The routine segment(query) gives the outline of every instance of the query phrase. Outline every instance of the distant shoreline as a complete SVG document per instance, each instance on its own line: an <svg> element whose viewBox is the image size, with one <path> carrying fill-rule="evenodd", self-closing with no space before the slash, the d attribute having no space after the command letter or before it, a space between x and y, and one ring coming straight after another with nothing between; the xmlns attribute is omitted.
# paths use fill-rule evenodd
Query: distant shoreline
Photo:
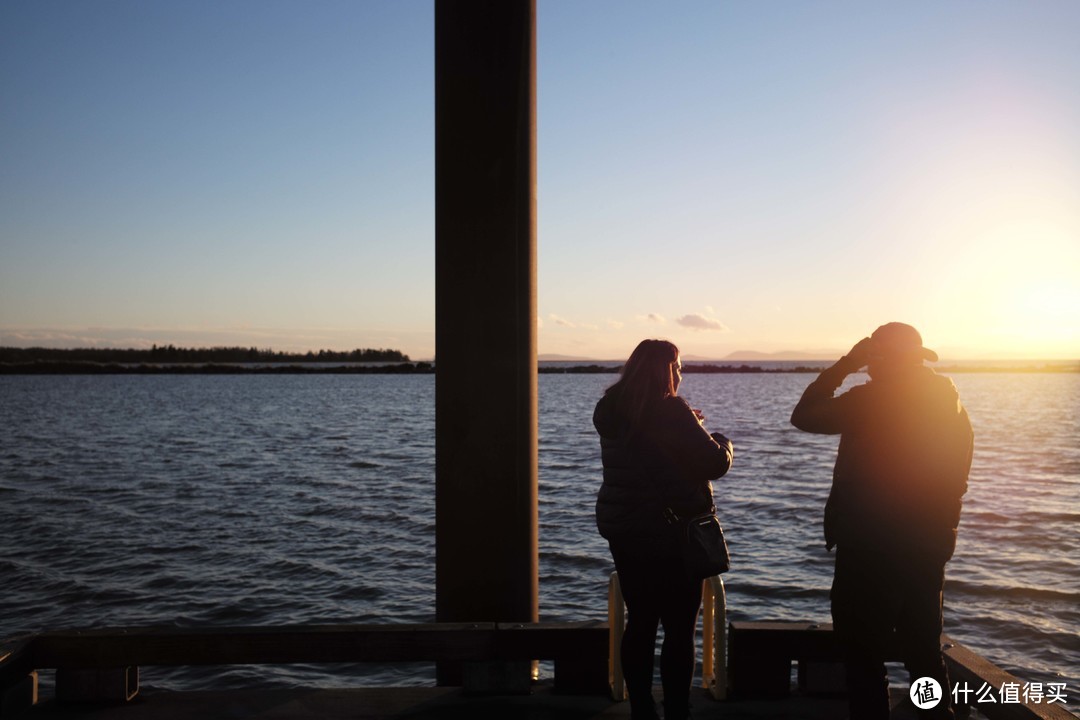
<svg viewBox="0 0 1080 720"><path fill-rule="evenodd" d="M84 361L58 361L42 360L31 362L0 363L0 375L147 375L170 374L222 375L347 374L435 374L435 364L430 362L370 363L182 363L104 363ZM817 374L831 363L808 361L780 367L748 363L732 364L697 363L684 365L683 374ZM940 373L1080 373L1080 361L1032 361L1015 365L969 364L938 365L933 368ZM538 367L539 374L616 374L622 366L617 363L573 364L569 363L549 364L541 362Z"/></svg>
<svg viewBox="0 0 1080 720"><path fill-rule="evenodd" d="M136 364L102 363L83 361L38 361L23 363L0 363L0 375L122 374L127 375L187 374L210 375L263 374L429 374L434 372L434 365L425 362L328 364L296 363L263 364L225 363L164 363L158 364L140 363Z"/></svg>

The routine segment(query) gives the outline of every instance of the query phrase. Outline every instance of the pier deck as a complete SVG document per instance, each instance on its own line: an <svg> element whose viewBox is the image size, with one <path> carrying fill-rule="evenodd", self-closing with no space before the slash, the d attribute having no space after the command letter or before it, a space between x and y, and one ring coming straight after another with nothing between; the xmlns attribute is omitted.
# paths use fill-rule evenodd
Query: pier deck
<svg viewBox="0 0 1080 720"><path fill-rule="evenodd" d="M240 720L397 718L419 720L444 718L574 720L629 717L629 703L615 701L605 677L609 656L609 626L589 621L580 623L305 626L265 628L139 628L60 631L0 642L0 718L128 720L233 719ZM727 636L728 671L735 692L718 701L706 689L694 689L692 704L696 720L727 718L821 720L848 716L842 686L837 687L837 649L829 626L771 623L731 623ZM175 691L139 686L138 665L191 666L220 664L317 663L416 660L465 662L474 693L457 686L397 687L346 689L299 688L285 689L250 688L214 691ZM519 663L522 658L554 659L553 680L522 685L510 692L484 687L488 661ZM998 688L1015 678L965 647L944 637L951 679ZM1064 720L1075 717L1063 703L978 705L991 720ZM913 720L919 716L907 699L906 688L893 688L893 720ZM55 691L51 697L37 698L37 670L56 669Z"/></svg>
<svg viewBox="0 0 1080 720"><path fill-rule="evenodd" d="M475 697L465 695L457 688L420 687L408 688L252 690L206 692L155 691L146 687L131 703L80 708L48 701L35 706L21 716L29 720L53 720L77 718L100 720L346 720L406 719L411 720L440 720L447 718L477 720L595 720L630 718L629 704L601 696L560 695L541 685L528 695ZM703 690L695 690L692 701L694 720L783 718L791 720L829 720L846 717L846 702L833 698L809 698L794 696L786 699L717 702ZM894 720L915 720L916 715L899 706L893 715Z"/></svg>

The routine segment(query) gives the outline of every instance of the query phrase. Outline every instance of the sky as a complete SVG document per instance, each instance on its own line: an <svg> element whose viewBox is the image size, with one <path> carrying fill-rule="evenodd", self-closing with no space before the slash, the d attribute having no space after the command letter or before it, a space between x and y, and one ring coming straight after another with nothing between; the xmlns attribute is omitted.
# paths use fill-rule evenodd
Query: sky
<svg viewBox="0 0 1080 720"><path fill-rule="evenodd" d="M1080 357L1080 2L953 0L914 3L537 0L538 332L540 353L600 359L623 359L645 336L671 339L690 357L722 358L735 351L837 355L887 321L911 322L944 359ZM0 5L0 345L57 347L250 346L280 350L395 348L418 360L434 357L434 119L433 2L410 0L184 0L5 0Z"/></svg>

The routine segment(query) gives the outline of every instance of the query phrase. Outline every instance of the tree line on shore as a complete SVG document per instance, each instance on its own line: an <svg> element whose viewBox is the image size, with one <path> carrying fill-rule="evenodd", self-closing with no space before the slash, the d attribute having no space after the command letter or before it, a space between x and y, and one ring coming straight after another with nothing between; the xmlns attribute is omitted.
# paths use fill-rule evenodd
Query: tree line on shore
<svg viewBox="0 0 1080 720"><path fill-rule="evenodd" d="M363 363L367 362L388 363L410 363L409 356L395 349L357 349L349 351L324 350L295 353L256 348L234 347L190 348L155 344L150 349L122 348L84 348L62 349L37 347L27 348L0 347L0 363L17 364L48 362L68 363L133 364L192 363L196 364L289 363Z"/></svg>
<svg viewBox="0 0 1080 720"><path fill-rule="evenodd" d="M325 350L291 353L267 349L235 347L190 348L156 344L149 349L99 348L26 348L0 347L0 374L269 374L316 373L433 373L435 368L432 362L412 362L407 354L391 349L357 349L345 352ZM621 364L546 365L540 364L538 371L545 374L613 374L621 371ZM684 373L743 373L776 372L745 364L740 366L685 366Z"/></svg>
<svg viewBox="0 0 1080 720"><path fill-rule="evenodd" d="M358 349L350 351L321 350L296 353L241 347L179 348L173 345L154 346L149 349L82 348L70 349L0 347L0 375L31 374L277 374L303 373L384 374L435 373L435 362L413 361L396 349ZM739 365L703 363L683 365L683 374L739 374L818 373L825 367L826 363L777 367L743 363ZM938 372L1080 372L1080 361L1048 361L1037 363L1025 363L1012 367L964 365L937 368ZM540 363L538 369L540 374L614 374L621 372L621 365L615 363L570 365Z"/></svg>

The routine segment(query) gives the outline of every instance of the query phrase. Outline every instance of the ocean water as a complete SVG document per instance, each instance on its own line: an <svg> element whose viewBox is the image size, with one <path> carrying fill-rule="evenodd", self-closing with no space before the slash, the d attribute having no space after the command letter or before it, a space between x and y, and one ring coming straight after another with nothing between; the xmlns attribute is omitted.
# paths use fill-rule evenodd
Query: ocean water
<svg viewBox="0 0 1080 720"><path fill-rule="evenodd" d="M434 617L434 377L429 375L83 376L0 376L0 637L55 628L148 625L196 626L432 621ZM1080 691L1080 373L959 373L953 376L976 427L976 452L956 553L946 572L946 632L1029 682L1066 682L1073 703ZM827 622L832 560L821 539L821 511L828 491L837 439L798 432L787 421L792 407L813 375L804 374L688 375L680 392L736 444L735 468L714 489L733 556L734 568L725 577L730 619ZM614 374L540 376L540 613L544 620L605 619L607 577L613 569L605 542L595 532L592 509L602 470L590 413ZM239 685L344 687L360 685L433 683L431 665L403 664L172 669L143 668L142 684L176 688L219 688Z"/></svg>

